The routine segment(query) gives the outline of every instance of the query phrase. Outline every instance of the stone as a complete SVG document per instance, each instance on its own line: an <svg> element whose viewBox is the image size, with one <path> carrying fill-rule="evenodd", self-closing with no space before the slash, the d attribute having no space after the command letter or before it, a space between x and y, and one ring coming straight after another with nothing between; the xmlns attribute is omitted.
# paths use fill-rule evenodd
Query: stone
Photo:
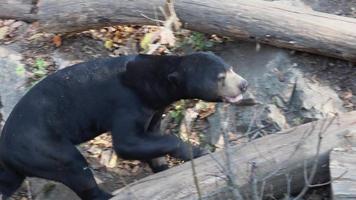
<svg viewBox="0 0 356 200"><path fill-rule="evenodd" d="M299 62L300 55L295 54L291 54L286 50L264 45L257 52L255 44L246 42L236 42L221 46L216 48L215 52L224 58L225 61L233 66L236 72L245 78L249 83L249 88L245 98L253 98L258 104L251 106L244 106L230 105L227 110L228 114L235 117L230 117L233 131L230 132L244 135L248 138L254 138L290 127L347 111L342 107L343 103L334 89L327 84L315 81L312 76L306 73L304 69L313 67L305 62ZM209 127L208 134L212 143L216 143L219 140L218 133L221 129L219 122L226 120L222 113L217 112L208 118ZM217 104L218 108L223 104Z"/></svg>
<svg viewBox="0 0 356 200"><path fill-rule="evenodd" d="M0 105L0 115L2 115L3 122L2 123L6 120L12 109L18 101L23 95L26 91L26 77L20 75L16 73L16 69L18 65L23 65L21 62L22 56L21 54L9 48L3 47L0 46L0 87L0 100L2 107Z"/></svg>
<svg viewBox="0 0 356 200"><path fill-rule="evenodd" d="M34 198L32 199L37 200L49 200L47 199L56 200L60 200L64 199L73 200L80 200L80 198L72 191L69 188L62 184L51 181L46 180L37 178L31 178L30 180L29 178L31 192Z"/></svg>
<svg viewBox="0 0 356 200"><path fill-rule="evenodd" d="M87 61L91 59L103 57L108 57L110 52L98 41L90 38L76 37L68 38L63 42L60 48L56 49L55 51L50 54L55 63L58 67L60 69L70 66L77 63Z"/></svg>

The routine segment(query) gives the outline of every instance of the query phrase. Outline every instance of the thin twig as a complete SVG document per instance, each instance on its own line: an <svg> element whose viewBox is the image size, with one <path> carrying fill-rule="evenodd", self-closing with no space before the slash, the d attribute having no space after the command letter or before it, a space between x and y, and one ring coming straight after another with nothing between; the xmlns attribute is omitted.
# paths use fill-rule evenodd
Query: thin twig
<svg viewBox="0 0 356 200"><path fill-rule="evenodd" d="M186 133L188 137L187 143L188 141L190 150L189 148L190 153L191 165L193 176L194 184L198 195L198 199L201 200L202 200L202 196L197 175L195 164L193 157L194 157L193 152L192 144L191 143L189 139L190 139L191 133L191 129L190 129L192 121L191 120L193 119L187 119L187 117L184 117L183 121L183 125L185 126ZM187 112L189 112L189 108L186 112L186 115L184 116L190 116Z"/></svg>
<svg viewBox="0 0 356 200"><path fill-rule="evenodd" d="M309 188L313 188L318 187L325 186L330 184L334 181L339 179L343 177L348 171L347 170L345 171L340 175L337 177L336 177L329 181L324 183L316 184L309 185Z"/></svg>
<svg viewBox="0 0 356 200"><path fill-rule="evenodd" d="M231 159L230 150L229 140L228 135L228 123L229 119L227 114L226 119L226 121L225 122L221 121L223 135L224 143L224 152L226 160L226 174L228 181L228 186L230 189L233 195L236 200L242 200L243 198L238 188L238 186L236 182L236 178L234 173L232 169ZM224 105L223 108L222 113L227 113L227 109L228 105Z"/></svg>
<svg viewBox="0 0 356 200"><path fill-rule="evenodd" d="M259 195L257 187L258 185L257 177L256 176L256 172L257 166L256 162L252 162L251 165L251 170L250 181L252 189L251 188L253 200L258 200L260 199L260 195Z"/></svg>
<svg viewBox="0 0 356 200"><path fill-rule="evenodd" d="M263 200L264 198L264 191L266 183L266 181L262 181L261 187L260 190L260 200Z"/></svg>
<svg viewBox="0 0 356 200"><path fill-rule="evenodd" d="M221 169L218 168L220 172L225 173L226 171L226 169L221 162L219 162L213 154L209 151L209 154L212 159L217 163L220 168Z"/></svg>
<svg viewBox="0 0 356 200"><path fill-rule="evenodd" d="M195 186L197 191L198 197L199 200L202 200L202 196L201 191L199 184L196 170L194 161L193 157L192 148L191 149L191 165L193 176Z"/></svg>
<svg viewBox="0 0 356 200"><path fill-rule="evenodd" d="M309 178L308 177L306 170L307 169L304 169L305 173L304 174L305 181L306 183L302 190L293 200L300 200L306 193L310 187L309 187L313 181L317 171L317 169L319 162L319 158L321 147L323 136L322 136L325 131L331 126L333 122L336 118L336 116L334 116L330 121L329 123L326 123L328 119L325 119L322 124L318 133L318 139L317 150ZM305 165L306 167L306 163L305 161Z"/></svg>
<svg viewBox="0 0 356 200"><path fill-rule="evenodd" d="M164 24L164 21L162 20L155 19L151 18L146 15L142 13L141 12L141 16L147 19L157 23L161 23Z"/></svg>
<svg viewBox="0 0 356 200"><path fill-rule="evenodd" d="M291 191L291 185L292 179L290 175L288 174L286 174L287 186L287 193L286 200L289 200L290 199Z"/></svg>
<svg viewBox="0 0 356 200"><path fill-rule="evenodd" d="M311 121L312 125L310 129L311 130L306 131L302 136L295 147L293 151L289 156L289 159L286 160L279 164L278 168L273 171L264 177L262 180L266 181L266 180L275 175L281 170L284 168L281 166L285 166L285 164L289 162L292 157L296 154L302 145L305 140L306 139L313 133L316 127L315 123ZM287 132L290 133L296 130L296 129L291 130L293 131Z"/></svg>

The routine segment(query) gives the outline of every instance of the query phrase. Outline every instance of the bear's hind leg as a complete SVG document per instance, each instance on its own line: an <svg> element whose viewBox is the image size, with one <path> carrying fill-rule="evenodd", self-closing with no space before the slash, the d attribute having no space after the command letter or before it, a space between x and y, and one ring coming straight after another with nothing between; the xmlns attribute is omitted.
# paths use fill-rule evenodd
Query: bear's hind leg
<svg viewBox="0 0 356 200"><path fill-rule="evenodd" d="M0 200L4 200L10 197L21 185L25 178L25 177L14 172L8 170L2 169L0 166Z"/></svg>
<svg viewBox="0 0 356 200"><path fill-rule="evenodd" d="M37 153L34 157L36 157L36 162L27 161L26 164L30 165L31 171L28 171L28 175L42 178L56 181L62 183L68 187L76 193L81 199L86 200L106 200L111 198L112 196L105 192L100 189L95 181L94 177L85 159L82 155L74 145L68 142L63 142L51 143L47 141L47 143L41 147L48 145L53 147L49 148L42 149L41 154Z"/></svg>
<svg viewBox="0 0 356 200"><path fill-rule="evenodd" d="M113 196L105 192L100 189L99 188L96 183L92 173L89 167L78 167L80 166L73 168L65 171L61 173L62 177L56 177L57 181L61 182L73 190L81 199L86 200L107 200L109 199Z"/></svg>

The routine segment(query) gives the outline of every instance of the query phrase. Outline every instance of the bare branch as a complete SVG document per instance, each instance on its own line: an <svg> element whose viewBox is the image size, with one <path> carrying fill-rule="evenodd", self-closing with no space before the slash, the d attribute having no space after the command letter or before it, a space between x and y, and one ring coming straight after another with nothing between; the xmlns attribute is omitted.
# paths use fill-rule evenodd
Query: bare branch
<svg viewBox="0 0 356 200"><path fill-rule="evenodd" d="M330 119L329 123L327 123L328 119L323 120L323 122L318 133L318 137L317 150L310 175L308 179L307 175L308 176L305 168L304 172L305 170L305 179L306 183L303 189L302 190L293 200L300 200L306 193L310 187L309 187L313 181L316 173L319 161L319 156L322 142L323 136L322 136L324 132L328 129L337 117L337 115L336 115Z"/></svg>
<svg viewBox="0 0 356 200"><path fill-rule="evenodd" d="M345 171L337 177L332 179L332 180L329 181L324 183L309 185L309 188L319 187L328 185L332 183L332 182L337 180L343 177L348 171L347 170Z"/></svg>
<svg viewBox="0 0 356 200"><path fill-rule="evenodd" d="M251 171L250 178L252 195L252 199L255 200L259 200L260 198L260 196L257 189L258 183L256 175L256 172L257 166L255 162L251 162Z"/></svg>
<svg viewBox="0 0 356 200"><path fill-rule="evenodd" d="M191 132L191 127L192 121L195 117L193 111L187 108L185 116L183 119L183 125L185 126L185 130L188 137L187 142L190 143L190 153L191 165L193 176L194 184L197 192L198 198L200 200L202 199L201 189L200 188L196 170L195 165L195 163L193 157L193 152L192 143L190 142ZM194 117L191 117L192 116Z"/></svg>
<svg viewBox="0 0 356 200"><path fill-rule="evenodd" d="M232 169L231 158L230 147L229 143L228 130L228 123L229 119L228 115L225 117L223 117L227 120L225 122L221 121L223 135L224 141L224 152L226 160L226 174L228 181L228 186L230 189L234 197L238 200L242 200L243 198L239 190L238 191L238 186L236 182L236 178L234 173ZM228 104L227 104L223 106L222 114L223 113L227 113Z"/></svg>

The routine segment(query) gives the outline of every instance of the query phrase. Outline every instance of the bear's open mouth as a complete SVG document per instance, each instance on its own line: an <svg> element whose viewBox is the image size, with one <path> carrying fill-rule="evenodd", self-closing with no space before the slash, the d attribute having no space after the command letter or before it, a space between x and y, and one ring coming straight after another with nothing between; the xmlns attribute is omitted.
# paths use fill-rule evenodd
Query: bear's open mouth
<svg viewBox="0 0 356 200"><path fill-rule="evenodd" d="M243 95L241 94L239 94L239 95L231 97L229 96L225 96L224 98L227 102L232 103L236 103L242 100L243 99Z"/></svg>

